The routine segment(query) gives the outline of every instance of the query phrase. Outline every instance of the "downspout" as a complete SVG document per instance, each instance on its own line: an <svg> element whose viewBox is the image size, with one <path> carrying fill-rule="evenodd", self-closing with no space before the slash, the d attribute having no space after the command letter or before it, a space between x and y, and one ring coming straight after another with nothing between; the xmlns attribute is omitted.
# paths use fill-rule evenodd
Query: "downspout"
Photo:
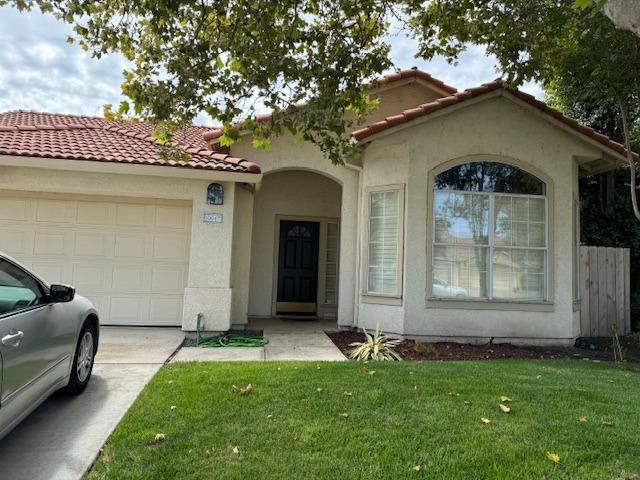
<svg viewBox="0 0 640 480"><path fill-rule="evenodd" d="M359 293L362 274L361 269L361 256L362 240L361 236L362 210L362 201L364 193L363 191L364 185L362 171L363 173L363 167L345 162L345 166L357 172L358 176L358 181L356 223L356 268L354 286L354 315L352 327L357 328L359 324L360 298Z"/></svg>

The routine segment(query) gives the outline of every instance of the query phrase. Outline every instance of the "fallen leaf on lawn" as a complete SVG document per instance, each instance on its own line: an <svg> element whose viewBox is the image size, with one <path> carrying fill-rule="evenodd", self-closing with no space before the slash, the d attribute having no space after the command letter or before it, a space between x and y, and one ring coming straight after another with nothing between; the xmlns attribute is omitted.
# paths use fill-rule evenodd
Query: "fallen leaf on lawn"
<svg viewBox="0 0 640 480"><path fill-rule="evenodd" d="M483 417L480 419L482 423L486 424L490 424L491 422L491 420L489 418Z"/></svg>
<svg viewBox="0 0 640 480"><path fill-rule="evenodd" d="M239 447L237 446L235 446L232 448L232 452L235 454L239 454L240 452Z"/></svg>
<svg viewBox="0 0 640 480"><path fill-rule="evenodd" d="M536 377L537 379L541 379L542 377L542 375L537 375Z"/></svg>
<svg viewBox="0 0 640 480"><path fill-rule="evenodd" d="M513 400L506 396L501 396L500 399L502 403L509 402L510 402Z"/></svg>
<svg viewBox="0 0 640 480"><path fill-rule="evenodd" d="M239 394L240 395L247 395L251 393L252 391L252 386L253 385L249 384L245 387L238 387L235 385L233 385L233 390L234 392Z"/></svg>
<svg viewBox="0 0 640 480"><path fill-rule="evenodd" d="M547 452L547 459L557 464L561 463L560 462L560 458L559 455L556 454L551 452Z"/></svg>
<svg viewBox="0 0 640 480"><path fill-rule="evenodd" d="M273 415L272 414L268 414L266 418L268 419L272 419L273 417Z"/></svg>
<svg viewBox="0 0 640 480"><path fill-rule="evenodd" d="M368 366L367 368L366 366L361 368L361 372L365 374L369 372Z"/></svg>
<svg viewBox="0 0 640 480"><path fill-rule="evenodd" d="M415 372L411 371L410 370L409 375L413 375L414 373Z"/></svg>
<svg viewBox="0 0 640 480"><path fill-rule="evenodd" d="M173 404L170 408L171 411L177 410L175 409L178 408L174 405Z"/></svg>
<svg viewBox="0 0 640 480"><path fill-rule="evenodd" d="M614 423L610 421L602 421L602 425L605 426L610 426L610 427L614 426Z"/></svg>
<svg viewBox="0 0 640 480"><path fill-rule="evenodd" d="M470 401L466 401L465 399L464 403L465 405L469 405L472 403Z"/></svg>
<svg viewBox="0 0 640 480"><path fill-rule="evenodd" d="M412 468L416 471L420 471L421 470L421 466L419 465L417 465Z"/></svg>
<svg viewBox="0 0 640 480"><path fill-rule="evenodd" d="M169 380L168 383L169 384L173 384L173 380Z"/></svg>
<svg viewBox="0 0 640 480"><path fill-rule="evenodd" d="M344 391L343 394L344 396L348 396L349 397L353 396L353 393L350 391Z"/></svg>
<svg viewBox="0 0 640 480"><path fill-rule="evenodd" d="M345 417L345 418L349 416L350 415L346 412L343 412L339 414L341 417Z"/></svg>
<svg viewBox="0 0 640 480"><path fill-rule="evenodd" d="M584 423L588 421L588 417L586 416L581 416L578 418L580 422Z"/></svg>
<svg viewBox="0 0 640 480"><path fill-rule="evenodd" d="M375 370L371 370L367 373L370 375L372 375L376 373L376 372Z"/></svg>
<svg viewBox="0 0 640 480"><path fill-rule="evenodd" d="M317 392L322 392L323 389L321 388L317 388Z"/></svg>
<svg viewBox="0 0 640 480"><path fill-rule="evenodd" d="M157 442L161 442L165 440L166 439L166 435L163 433L156 433L155 438L154 436L154 441Z"/></svg>
<svg viewBox="0 0 640 480"><path fill-rule="evenodd" d="M511 412L511 408L503 404L499 404L499 406L500 410L504 413L509 413Z"/></svg>

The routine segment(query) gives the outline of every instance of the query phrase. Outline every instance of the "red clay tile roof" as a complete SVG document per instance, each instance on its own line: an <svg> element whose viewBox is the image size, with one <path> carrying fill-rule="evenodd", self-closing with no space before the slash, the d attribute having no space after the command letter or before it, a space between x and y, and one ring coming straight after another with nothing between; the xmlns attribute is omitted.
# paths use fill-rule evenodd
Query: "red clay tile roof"
<svg viewBox="0 0 640 480"><path fill-rule="evenodd" d="M457 89L447 84L425 72L421 71L416 68L400 70L393 73L385 75L378 79L373 81L371 85L375 88L384 85L393 83L408 78L416 78L422 80L431 84L437 88L451 94L457 93ZM223 135L223 128L214 128L205 133L204 137L206 141L213 141ZM266 122L271 118L271 114L256 115L255 122ZM242 122L238 122L233 127L237 129L242 129Z"/></svg>
<svg viewBox="0 0 640 480"><path fill-rule="evenodd" d="M212 151L204 139L203 134L209 128L194 126L188 126L174 136L172 144L188 155L188 159L184 161L166 159L160 154L161 145L151 137L153 126L143 123L113 122L97 117L58 114L24 111L0 112L0 155L22 156L151 165L242 173L260 173L260 167L252 162L223 153Z"/></svg>
<svg viewBox="0 0 640 480"><path fill-rule="evenodd" d="M416 118L423 117L445 108L485 94L497 90L502 90L527 103L566 125L581 134L624 156L626 151L623 145L566 116L561 112L549 106L531 95L516 89L506 87L501 81L497 80L477 87L468 89L404 111L354 131L351 135L355 140L360 141L375 134L398 125L409 122ZM636 159L640 158L637 153L632 153Z"/></svg>

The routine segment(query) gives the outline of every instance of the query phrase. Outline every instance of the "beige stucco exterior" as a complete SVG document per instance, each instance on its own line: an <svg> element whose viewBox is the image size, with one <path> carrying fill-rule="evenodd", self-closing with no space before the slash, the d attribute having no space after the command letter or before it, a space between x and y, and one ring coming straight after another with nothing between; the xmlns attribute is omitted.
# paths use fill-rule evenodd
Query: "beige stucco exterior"
<svg viewBox="0 0 640 480"><path fill-rule="evenodd" d="M361 159L344 166L333 166L316 147L285 135L274 139L269 150L255 150L245 135L232 148L232 154L259 163L263 174L234 174L150 166L108 165L97 162L0 157L0 191L25 195L62 194L71 198L158 203L181 206L189 217L187 271L181 290L182 310L176 320L187 331L195 330L197 314L202 314L202 329L209 331L222 331L245 324L250 316L272 316L275 312L275 288L277 281L278 223L283 218L320 221L319 301L317 315L334 318L342 328L374 328L379 324L383 331L401 336L428 339L537 343L568 343L579 335L579 314L573 292L576 212L574 207L578 194L578 174L581 163L606 157L603 149L503 91L497 91L373 135L363 143ZM430 291L433 188L434 175L458 163L483 160L510 163L531 172L546 183L548 208L548 300L541 302L469 301L433 299ZM387 297L364 294L367 265L368 192L391 185L402 193L401 294ZM375 91L381 104L368 121L375 121L445 94L420 81L410 79ZM330 222L339 223L338 304L324 303L323 239ZM225 186L224 205L216 206L206 204L206 188L213 180ZM222 223L204 223L205 213L223 214Z"/></svg>

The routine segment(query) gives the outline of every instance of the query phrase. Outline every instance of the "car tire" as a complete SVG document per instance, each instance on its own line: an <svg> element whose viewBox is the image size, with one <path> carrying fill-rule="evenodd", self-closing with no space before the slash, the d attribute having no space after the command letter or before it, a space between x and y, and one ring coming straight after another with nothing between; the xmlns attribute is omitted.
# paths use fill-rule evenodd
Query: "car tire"
<svg viewBox="0 0 640 480"><path fill-rule="evenodd" d="M68 384L63 389L64 393L70 395L77 395L83 392L87 386L91 377L95 357L97 336L96 328L90 323L86 322L81 329L77 343Z"/></svg>

